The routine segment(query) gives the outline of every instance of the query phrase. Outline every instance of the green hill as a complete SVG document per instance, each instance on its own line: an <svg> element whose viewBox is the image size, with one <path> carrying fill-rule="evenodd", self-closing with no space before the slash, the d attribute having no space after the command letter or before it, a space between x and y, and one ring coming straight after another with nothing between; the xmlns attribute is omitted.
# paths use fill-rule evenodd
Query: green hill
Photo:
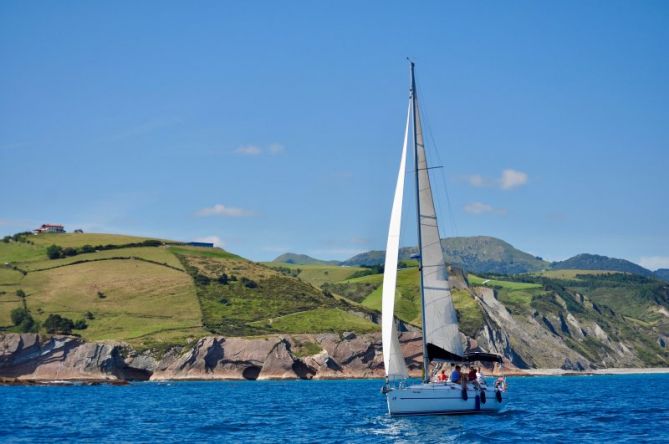
<svg viewBox="0 0 669 444"><path fill-rule="evenodd" d="M485 236L476 236L474 237L458 237L446 238L441 240L442 247L447 263L475 273L487 273L514 274L538 271L548 268L549 263L540 258L516 249L511 245L497 238ZM385 251L371 251L359 254L343 262L344 265L374 265L383 264L385 256ZM417 247L402 247L400 251L400 260L406 260L417 253Z"/></svg>
<svg viewBox="0 0 669 444"><path fill-rule="evenodd" d="M669 282L669 269L659 269L654 272L654 276L659 279Z"/></svg>
<svg viewBox="0 0 669 444"><path fill-rule="evenodd" d="M4 265L0 267L0 330L17 331L24 327L14 326L11 317L12 310L25 307L37 324L31 328L43 331L50 315L58 315L75 321L84 320L86 327L72 330L86 339L107 339L124 340L139 348L151 346L157 343L176 343L208 334L241 335L279 333L345 331L377 331L379 326L367 320L367 310L334 297L308 282L261 264L257 264L221 249L191 247L174 242L138 237L107 234L44 234L23 236L18 240L0 241L0 257ZM326 276L327 269L310 272L316 282L318 275ZM342 279L356 271L349 268L343 273L336 267ZM50 259L47 252L54 254L52 245L58 245L57 257Z"/></svg>
<svg viewBox="0 0 669 444"><path fill-rule="evenodd" d="M638 265L626 260L591 254L580 254L563 261L551 263L551 269L558 270L564 269L587 270L601 270L631 273L648 277L653 276L652 272Z"/></svg>
<svg viewBox="0 0 669 444"><path fill-rule="evenodd" d="M326 261L317 259L307 255L302 254L290 253L284 253L273 260L272 262L277 263L281 263L301 265L311 265L315 264L324 265L337 265L340 263L337 261Z"/></svg>

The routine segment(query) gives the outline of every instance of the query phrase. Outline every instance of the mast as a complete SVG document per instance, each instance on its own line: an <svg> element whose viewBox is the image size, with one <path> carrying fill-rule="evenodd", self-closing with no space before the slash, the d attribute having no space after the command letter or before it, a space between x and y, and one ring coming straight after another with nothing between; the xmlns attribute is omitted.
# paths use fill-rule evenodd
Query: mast
<svg viewBox="0 0 669 444"><path fill-rule="evenodd" d="M426 323L425 300L422 270L423 268L422 242L421 225L421 217L420 194L419 182L418 143L418 139L416 119L417 96L414 69L415 65L413 61L410 60L411 82L411 108L413 127L413 136L415 168L416 201L418 237L418 264L420 284L422 324L423 330L422 334L423 350L423 382L429 382L429 369L430 359L428 355Z"/></svg>

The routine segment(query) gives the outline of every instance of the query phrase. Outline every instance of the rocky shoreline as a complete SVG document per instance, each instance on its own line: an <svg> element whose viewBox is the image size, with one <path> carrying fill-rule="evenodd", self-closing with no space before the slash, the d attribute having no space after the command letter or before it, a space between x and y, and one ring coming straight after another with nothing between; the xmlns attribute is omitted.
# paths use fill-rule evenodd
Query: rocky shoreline
<svg viewBox="0 0 669 444"><path fill-rule="evenodd" d="M132 381L227 380L310 379L343 379L382 378L384 374L380 338L378 334L363 334L347 333L342 335L330 334L278 335L258 338L211 336L204 337L184 347L172 347L160 355L150 350L139 352L122 342L109 341L87 342L72 336L57 336L43 337L37 334L0 334L0 384L68 384L75 383L96 384L100 383L123 384ZM665 373L668 369L621 369L615 368L580 371L560 369L518 369L512 366L505 369L504 374L511 376L618 374L637 373ZM422 362L422 340L419 332L402 332L400 342L412 376L420 377Z"/></svg>

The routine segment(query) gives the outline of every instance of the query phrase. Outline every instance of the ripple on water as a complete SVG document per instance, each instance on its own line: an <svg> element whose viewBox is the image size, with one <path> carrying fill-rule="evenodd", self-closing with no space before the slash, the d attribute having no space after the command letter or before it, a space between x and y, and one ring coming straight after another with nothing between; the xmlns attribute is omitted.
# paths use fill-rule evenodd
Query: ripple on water
<svg viewBox="0 0 669 444"><path fill-rule="evenodd" d="M168 442L201 441L262 442L403 443L427 442L431 443L558 442L567 441L600 443L652 441L669 443L669 403L657 393L665 393L669 387L669 375L639 375L580 378L539 377L510 379L510 391L505 409L494 415L391 417L387 415L384 399L378 392L380 381L288 381L139 383L126 386L0 387L0 423L13 425L0 428L0 440L4 442L60 441L75 442Z"/></svg>

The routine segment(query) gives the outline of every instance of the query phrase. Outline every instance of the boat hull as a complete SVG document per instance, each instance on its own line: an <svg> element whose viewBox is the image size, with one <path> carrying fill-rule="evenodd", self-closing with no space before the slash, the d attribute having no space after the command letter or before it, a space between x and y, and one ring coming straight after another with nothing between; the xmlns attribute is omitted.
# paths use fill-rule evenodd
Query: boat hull
<svg viewBox="0 0 669 444"><path fill-rule="evenodd" d="M462 388L459 384L441 383L428 383L390 389L386 394L389 413L393 415L446 415L488 413L498 412L506 402L506 393L501 394L502 402L498 400L494 389L482 387L480 391L471 384L467 390L467 400L463 399ZM485 392L485 396L481 397L481 392Z"/></svg>

